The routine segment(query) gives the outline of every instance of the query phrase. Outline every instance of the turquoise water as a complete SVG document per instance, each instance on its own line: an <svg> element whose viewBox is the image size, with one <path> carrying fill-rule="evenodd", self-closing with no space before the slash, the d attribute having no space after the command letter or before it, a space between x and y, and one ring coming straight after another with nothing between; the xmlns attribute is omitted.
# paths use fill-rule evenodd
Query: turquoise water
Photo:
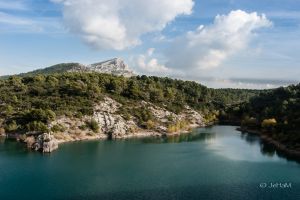
<svg viewBox="0 0 300 200"><path fill-rule="evenodd" d="M215 127L197 129L190 134L177 137L161 138L136 139L117 141L98 141L82 142L60 145L59 150L54 152L50 155L45 155L35 152L28 152L22 145L15 142L0 140L0 198L4 200L11 199L87 199L142 200L146 199L157 200L165 199L169 200L206 199L204 200L266 199L291 200L300 199L300 164L294 161L289 161L283 157L279 157L272 148L261 143L258 137L240 134L233 126L213 126Z"/></svg>

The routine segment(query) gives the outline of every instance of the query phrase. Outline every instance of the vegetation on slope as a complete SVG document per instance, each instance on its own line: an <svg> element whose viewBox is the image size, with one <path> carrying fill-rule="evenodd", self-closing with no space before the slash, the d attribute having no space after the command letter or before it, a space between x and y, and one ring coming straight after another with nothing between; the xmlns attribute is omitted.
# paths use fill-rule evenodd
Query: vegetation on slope
<svg viewBox="0 0 300 200"><path fill-rule="evenodd" d="M223 116L223 118L238 119L242 119L241 124L244 128L251 129L260 130L263 134L276 140L282 143L287 145L289 148L300 149L300 84L298 84L267 91L256 96L252 98L248 103L242 104L238 106L234 106L227 110L227 115Z"/></svg>
<svg viewBox="0 0 300 200"><path fill-rule="evenodd" d="M25 73L22 73L14 76L24 77L28 76L27 77L39 75L48 75L58 73L56 74L64 73L75 68L79 68L82 66L78 63L62 63L41 69L39 69ZM12 76L7 75L5 76L0 76L0 81L1 79L3 80L7 79Z"/></svg>
<svg viewBox="0 0 300 200"><path fill-rule="evenodd" d="M2 122L6 132L16 132L23 133L29 131L46 131L48 123L55 119L55 117L63 115L74 116L79 118L84 115L92 115L94 103L98 102L105 96L109 96L124 105L120 112L125 117L130 115L134 116L139 120L138 124L147 127L151 127L151 121L153 121L153 117L147 108L135 109L131 109L134 105L138 104L142 101L150 102L173 112L178 113L187 105L205 114L208 120L214 120L220 109L225 109L229 103L238 103L247 101L251 97L258 93L258 91L246 90L218 90L210 89L195 82L178 80L167 78L140 76L128 78L115 76L107 74L91 73L62 73L60 74L40 75L22 77L18 76L13 76L5 80L0 80L0 127ZM58 66L57 71L61 68Z"/></svg>

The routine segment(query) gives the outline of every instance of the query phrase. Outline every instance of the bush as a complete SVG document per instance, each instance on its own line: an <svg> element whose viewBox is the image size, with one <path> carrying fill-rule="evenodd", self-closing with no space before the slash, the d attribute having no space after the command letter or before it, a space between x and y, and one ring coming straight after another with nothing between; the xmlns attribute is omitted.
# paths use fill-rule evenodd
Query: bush
<svg viewBox="0 0 300 200"><path fill-rule="evenodd" d="M276 119L274 118L270 119L266 119L262 121L264 122L261 123L261 125L263 128L268 128L275 127L277 123Z"/></svg>
<svg viewBox="0 0 300 200"><path fill-rule="evenodd" d="M151 120L148 120L145 125L146 127L146 129L153 129L155 127L155 123Z"/></svg>
<svg viewBox="0 0 300 200"><path fill-rule="evenodd" d="M58 124L54 125L51 129L51 131L56 133L57 132L62 132L66 131L66 127L60 124Z"/></svg>
<svg viewBox="0 0 300 200"><path fill-rule="evenodd" d="M241 122L242 126L253 127L255 127L259 125L259 124L256 118L250 117L252 118L247 118L249 117L246 118Z"/></svg>
<svg viewBox="0 0 300 200"><path fill-rule="evenodd" d="M137 108L133 110L132 111L134 116L137 118L139 125L143 125L144 124L148 121L151 120L153 121L154 117L152 113L148 108L144 107L139 107L141 108Z"/></svg>
<svg viewBox="0 0 300 200"><path fill-rule="evenodd" d="M178 132L183 130L187 130L188 127L189 129L189 122L185 120L181 120L183 121L178 121L174 124L169 125L167 129L167 132L170 133Z"/></svg>
<svg viewBox="0 0 300 200"><path fill-rule="evenodd" d="M29 131L33 131L44 132L42 133L46 132L49 132L49 130L47 126L47 125L40 121L35 121L28 123L26 126L27 130Z"/></svg>
<svg viewBox="0 0 300 200"><path fill-rule="evenodd" d="M25 113L24 119L28 120L27 121L27 122L38 121L45 123L52 121L56 118L56 114L51 110L36 109L32 109Z"/></svg>
<svg viewBox="0 0 300 200"><path fill-rule="evenodd" d="M94 119L89 120L91 121L86 121L86 126L93 131L93 132L98 133L100 128L98 122Z"/></svg>
<svg viewBox="0 0 300 200"><path fill-rule="evenodd" d="M4 126L5 132L12 132L17 131L17 130L19 127L15 120L12 121L8 123Z"/></svg>

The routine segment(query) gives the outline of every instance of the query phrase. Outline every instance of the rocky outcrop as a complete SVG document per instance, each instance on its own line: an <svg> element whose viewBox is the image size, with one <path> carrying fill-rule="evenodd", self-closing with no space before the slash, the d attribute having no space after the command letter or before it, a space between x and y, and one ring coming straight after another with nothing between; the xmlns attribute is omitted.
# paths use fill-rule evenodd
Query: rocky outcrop
<svg viewBox="0 0 300 200"><path fill-rule="evenodd" d="M121 138L130 135L134 134L135 130L139 129L138 128L136 124L133 120L125 120L121 115L117 114L116 113L116 112L119 108L122 105L110 98L106 97L103 102L95 106L93 118L97 121L100 127L101 131L101 132L106 134L111 138Z"/></svg>
<svg viewBox="0 0 300 200"><path fill-rule="evenodd" d="M123 60L119 58L115 58L109 60L97 63L87 65L79 64L74 65L71 69L67 70L69 72L95 72L108 74L112 74L118 76L130 77L135 76L135 74Z"/></svg>
<svg viewBox="0 0 300 200"><path fill-rule="evenodd" d="M205 126L205 121L202 115L198 112L194 110L188 106L185 106L185 108L183 112L179 115L179 118L183 119L187 119L185 120L189 121L190 125L195 127L200 126Z"/></svg>
<svg viewBox="0 0 300 200"><path fill-rule="evenodd" d="M138 109L141 107L147 108L152 114L154 118L154 122L151 122L151 128L147 129L138 125L138 120L133 116L129 116L126 120L123 116L122 112L119 112L123 105L109 97L104 97L103 100L94 105L94 112L93 116L85 116L80 119L74 118L62 117L53 122L50 126L59 125L63 126L66 130L61 133L54 136L61 141L74 141L88 139L99 139L108 138L115 139L133 137L160 136L168 134L168 126L184 121L186 125L184 128L186 130L190 127L205 126L202 115L188 106L186 106L183 112L179 114L173 113L162 107L160 107L148 102L143 101L129 109ZM99 132L95 133L86 126L86 122L90 122L93 118L99 126ZM178 130L179 133L182 130Z"/></svg>
<svg viewBox="0 0 300 200"><path fill-rule="evenodd" d="M151 128L147 129L138 125L138 119L131 115L125 118L123 117L122 108L124 105L107 96L104 99L94 105L94 111L93 116L84 116L81 118L62 116L57 119L49 125L50 127L57 126L63 127L64 130L55 133L54 136L59 143L64 142L97 139L105 139L107 138L116 139L134 137L139 137L160 136L170 134L168 128L169 125L175 125L182 121L186 123L184 129L176 129L176 134L180 134L182 132L187 132L188 128L193 128L199 126L204 126L204 120L201 114L191 108L186 106L182 113L176 114L163 107L160 107L148 102L142 101L129 108L130 109L134 109L147 108L152 114L155 119L151 122ZM96 132L87 126L93 119L100 129ZM38 142L37 148L40 148L41 142ZM45 143L45 145L51 147L51 143Z"/></svg>
<svg viewBox="0 0 300 200"><path fill-rule="evenodd" d="M85 66L88 71L92 71L102 73L106 73L115 75L120 76L128 77L135 76L134 72L131 70L130 70L128 66L122 59L118 58L116 58L102 62L89 65Z"/></svg>
<svg viewBox="0 0 300 200"><path fill-rule="evenodd" d="M186 121L189 123L189 127L193 128L194 127L200 127L205 126L205 121L200 113L187 106L186 105L184 111L178 114L171 112L164 108L160 107L157 106L151 103L143 101L142 105L146 107L150 110L153 115L160 123L155 129L161 132L167 132L167 127L162 124L170 123L174 123L182 121Z"/></svg>
<svg viewBox="0 0 300 200"><path fill-rule="evenodd" d="M26 144L27 142L27 147L35 150L36 151L40 151L44 153L50 153L58 148L58 142L54 137L54 136L49 133L43 133L43 134L36 136L38 137L30 136L25 139Z"/></svg>

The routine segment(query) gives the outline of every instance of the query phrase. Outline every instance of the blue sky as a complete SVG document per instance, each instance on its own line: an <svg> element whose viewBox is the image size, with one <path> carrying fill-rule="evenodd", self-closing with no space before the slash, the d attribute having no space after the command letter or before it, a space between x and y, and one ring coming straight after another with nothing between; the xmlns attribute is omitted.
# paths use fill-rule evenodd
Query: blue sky
<svg viewBox="0 0 300 200"><path fill-rule="evenodd" d="M108 27L105 33L101 32L102 27L93 27L92 32L96 32L98 38L90 37L91 31L81 28L85 26L91 27L83 18L99 20L105 19L98 10L94 9L89 16L76 12L77 7L67 4L73 0L0 0L0 75L12 74L24 72L63 62L78 62L86 64L96 62L115 57L121 57L138 73L177 77L196 81L212 87L270 88L300 82L300 0L181 0L186 2L179 7L171 4L176 1L164 0L166 8L159 5L153 5L166 10L173 17L154 15L145 17L141 20L135 21L137 28L125 37L118 35L111 42L106 42L106 36L120 31L116 28L136 28L130 23L130 19L140 18L143 12L135 13L135 9L141 10L145 6L140 4L129 8L120 6L120 12L110 8L109 15L114 16L110 20L117 14L125 16L126 20L120 19L120 26ZM241 28L245 31L242 35L238 32L234 32L234 36L219 38L216 32L229 27L222 24L239 22L239 18L248 19L247 23L241 24ZM91 2L98 8L107 3L102 0L92 0ZM221 39L241 42L240 46L232 43L232 46ZM190 49L185 43L192 42L196 45L195 49ZM217 15L224 15L218 22L214 21ZM151 0L147 0L146 8L152 6ZM248 31L247 25L251 23L252 29ZM208 54L204 49L211 50L212 54ZM203 29L197 29L200 25L204 25ZM151 25L151 28L143 28L147 25ZM250 15L256 11L257 15ZM83 24L76 24L77 20ZM261 15L266 14L266 19ZM211 43L204 42L208 39ZM215 39L209 39L211 35ZM196 41L191 39L198 37ZM132 0L133 4L138 1ZM243 12L234 12L239 10Z"/></svg>

